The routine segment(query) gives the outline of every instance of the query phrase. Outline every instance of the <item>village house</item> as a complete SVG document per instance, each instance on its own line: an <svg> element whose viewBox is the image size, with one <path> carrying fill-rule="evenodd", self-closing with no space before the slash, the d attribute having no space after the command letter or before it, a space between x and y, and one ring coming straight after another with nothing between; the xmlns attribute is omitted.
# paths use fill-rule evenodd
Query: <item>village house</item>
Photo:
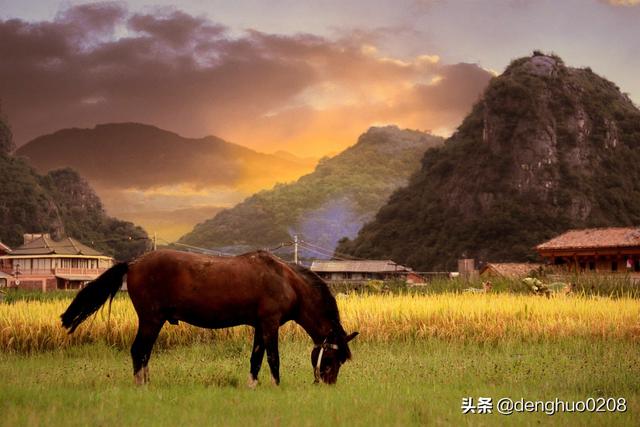
<svg viewBox="0 0 640 427"><path fill-rule="evenodd" d="M349 261L327 260L314 260L309 268L325 280L332 282L360 282L368 280L392 280L396 279L403 280L410 284L415 283L424 283L425 281L423 277L413 271L411 268L400 265L390 260L357 260Z"/></svg>
<svg viewBox="0 0 640 427"><path fill-rule="evenodd" d="M536 251L550 264L559 268L563 268L571 272L626 273L640 273L640 227L611 227L589 229L571 230L537 246Z"/></svg>
<svg viewBox="0 0 640 427"><path fill-rule="evenodd" d="M530 275L532 271L539 269L543 264L527 263L487 263L480 271L480 276L483 278L491 278L495 277L504 278L524 278Z"/></svg>
<svg viewBox="0 0 640 427"><path fill-rule="evenodd" d="M8 287L10 282L13 278L11 275L6 273L2 271L2 262L4 262L0 260L0 289L2 289ZM8 255L11 251L11 249L7 246L0 242L0 256Z"/></svg>
<svg viewBox="0 0 640 427"><path fill-rule="evenodd" d="M5 249L0 255L0 278L6 281L5 287L15 287L21 289L48 291L58 289L71 289L80 288L89 281L93 280L113 264L113 259L69 237L58 241L53 240L49 234L24 234L24 245L14 249L10 249L3 245Z"/></svg>

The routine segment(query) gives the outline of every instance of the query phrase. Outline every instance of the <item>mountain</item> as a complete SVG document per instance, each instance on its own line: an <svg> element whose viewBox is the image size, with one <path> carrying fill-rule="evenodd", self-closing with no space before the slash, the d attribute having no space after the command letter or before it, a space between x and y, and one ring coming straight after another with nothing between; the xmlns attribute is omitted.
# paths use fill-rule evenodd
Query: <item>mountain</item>
<svg viewBox="0 0 640 427"><path fill-rule="evenodd" d="M300 164L306 165L312 168L317 164L318 160L317 158L309 157L300 157L293 154L284 150L280 150L273 153L272 154L277 157Z"/></svg>
<svg viewBox="0 0 640 427"><path fill-rule="evenodd" d="M14 154L24 158L41 173L60 168L70 167L79 172L95 189L104 202L108 212L131 220L148 217L153 212L154 221L140 223L150 230L172 233L178 228L183 234L204 218L198 209L185 218L186 223L173 224L171 229L158 230L153 227L175 220L174 211L188 209L194 205L210 208L234 204L255 191L273 186L276 182L291 181L312 170L313 166L308 160L260 153L213 136L195 139L187 138L153 126L135 123L100 124L91 129L66 129L34 139L18 149ZM190 217L198 218L196 222L189 222Z"/></svg>
<svg viewBox="0 0 640 427"><path fill-rule="evenodd" d="M173 242L192 229L194 225L214 216L225 208L212 206L195 206L191 207L169 210L150 210L124 211L119 214L137 224L144 224L146 229L151 230L161 230L162 244Z"/></svg>
<svg viewBox="0 0 640 427"><path fill-rule="evenodd" d="M427 151L419 171L411 178L409 185L395 192L370 223L364 226L355 239L342 241L336 251L363 257L388 258L421 270L455 270L455 260L462 256L488 261L522 261L535 259L533 246L569 228L636 225L640 224L640 111L615 84L595 74L588 68L570 68L557 56L534 52L534 56L517 59L510 64L502 75L493 79L479 101L454 134L440 147Z"/></svg>
<svg viewBox="0 0 640 427"><path fill-rule="evenodd" d="M424 133L390 126L370 129L359 138L357 143L333 158L323 158L312 173L302 177L293 183L276 185L272 190L259 192L232 208L218 213L215 217L196 226L194 230L180 239L181 243L204 247L237 250L259 247L271 247L292 239L293 234L300 234L305 240L331 252L342 236L354 236L360 228L386 200L393 190L406 183L408 177L419 167L419 160L426 149L441 144L443 139Z"/></svg>
<svg viewBox="0 0 640 427"><path fill-rule="evenodd" d="M264 182L264 176L278 175L280 180L294 179L306 170L296 162L273 155L260 153L239 145L227 142L214 136L196 139L188 138L153 126L135 123L100 124L91 129L67 129L36 138L18 149L15 154L28 158L29 162L39 171L47 171L64 167L72 167L89 180L102 185L143 189L180 184L187 184L195 186L226 185L251 185Z"/></svg>
<svg viewBox="0 0 640 427"><path fill-rule="evenodd" d="M86 182L74 171L70 169L55 170L43 176L38 174L21 159L10 156L7 151L1 151L0 156L0 192L0 241L14 248L23 244L23 233L48 232L56 239L66 236L73 237L120 260L128 260L143 252L147 244L145 231L131 223L108 217L105 213L100 200ZM5 121L0 118L0 142L5 138L10 141L10 134L2 129L9 129Z"/></svg>
<svg viewBox="0 0 640 427"><path fill-rule="evenodd" d="M119 220L106 215L99 199L84 180L74 171L70 169L55 170L43 176L38 174L22 160L0 153L0 179L4 183L0 188L0 241L14 248L23 244L23 233L42 232L50 233L56 240L65 236L74 237L80 241L120 260L129 260L140 254L145 250L147 244L145 231L129 222Z"/></svg>

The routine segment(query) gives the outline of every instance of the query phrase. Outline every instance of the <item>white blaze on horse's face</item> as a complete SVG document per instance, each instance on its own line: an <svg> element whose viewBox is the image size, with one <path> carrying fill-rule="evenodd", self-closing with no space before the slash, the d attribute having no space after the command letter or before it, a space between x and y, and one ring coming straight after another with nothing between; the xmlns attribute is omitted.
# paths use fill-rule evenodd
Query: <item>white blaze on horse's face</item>
<svg viewBox="0 0 640 427"><path fill-rule="evenodd" d="M315 383L322 382L328 384L335 384L342 364L348 360L351 356L347 343L357 336L359 332L355 332L339 340L342 344L335 344L327 342L327 339L321 344L314 347L311 354L311 361L314 369ZM341 349L339 345L345 346Z"/></svg>
<svg viewBox="0 0 640 427"><path fill-rule="evenodd" d="M338 374L342 363L339 359L338 354L338 346L335 344L331 344L323 343L323 344L314 348L311 357L314 370L315 381L316 383L321 382L328 384L335 384L337 380Z"/></svg>

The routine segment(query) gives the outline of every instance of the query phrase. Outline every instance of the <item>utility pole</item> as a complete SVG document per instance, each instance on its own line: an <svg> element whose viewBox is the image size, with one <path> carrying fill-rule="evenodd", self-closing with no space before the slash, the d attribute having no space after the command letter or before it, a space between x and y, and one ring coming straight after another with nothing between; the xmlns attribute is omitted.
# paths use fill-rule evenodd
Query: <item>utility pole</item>
<svg viewBox="0 0 640 427"><path fill-rule="evenodd" d="M157 236L155 231L154 230L153 239L153 243L152 250L155 251L157 250Z"/></svg>
<svg viewBox="0 0 640 427"><path fill-rule="evenodd" d="M298 234L294 235L294 262L297 266L298 262L298 245L299 241L298 238Z"/></svg>

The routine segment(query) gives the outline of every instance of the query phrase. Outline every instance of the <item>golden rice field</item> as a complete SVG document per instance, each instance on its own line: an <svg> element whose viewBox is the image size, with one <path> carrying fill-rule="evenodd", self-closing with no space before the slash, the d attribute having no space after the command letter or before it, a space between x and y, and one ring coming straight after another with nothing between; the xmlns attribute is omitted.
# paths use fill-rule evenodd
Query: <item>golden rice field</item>
<svg viewBox="0 0 640 427"><path fill-rule="evenodd" d="M346 331L359 330L359 340L374 341L406 341L434 338L455 342L486 342L493 343L512 340L531 342L560 340L565 338L610 339L640 342L640 303L637 299L589 297L559 297L548 299L536 296L505 294L449 294L430 295L349 295L338 298L341 316ZM114 300L109 321L106 307L94 317L88 320L70 337L60 325L59 317L71 300L56 300L37 302L18 302L0 305L0 352L29 353L62 348L81 343L105 342L118 348L128 348L136 331L137 317L128 297L123 296ZM182 323L178 326L165 325L156 345L163 347L206 343L222 339L247 339L251 331L245 327L214 331L193 327ZM281 329L281 339L294 339L307 337L302 329L291 322Z"/></svg>

